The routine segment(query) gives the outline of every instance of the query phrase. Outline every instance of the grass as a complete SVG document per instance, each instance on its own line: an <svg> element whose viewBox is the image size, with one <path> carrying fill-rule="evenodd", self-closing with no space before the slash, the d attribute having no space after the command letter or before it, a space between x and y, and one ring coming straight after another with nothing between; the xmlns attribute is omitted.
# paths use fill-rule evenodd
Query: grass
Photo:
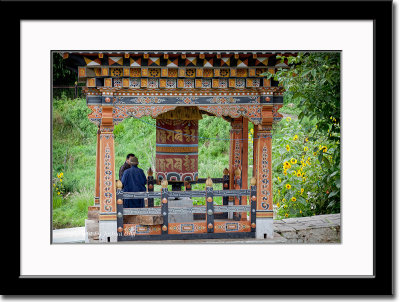
<svg viewBox="0 0 400 302"><path fill-rule="evenodd" d="M80 226L84 226L87 216L88 206L93 206L93 190L84 189L83 190L70 194L68 197L64 198L61 205L56 208L53 208L53 229L63 228L67 228Z"/></svg>

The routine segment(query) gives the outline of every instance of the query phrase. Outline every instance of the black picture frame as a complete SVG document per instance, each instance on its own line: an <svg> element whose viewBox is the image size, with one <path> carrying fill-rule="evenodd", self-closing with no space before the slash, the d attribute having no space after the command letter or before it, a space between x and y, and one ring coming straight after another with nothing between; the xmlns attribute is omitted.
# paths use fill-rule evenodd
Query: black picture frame
<svg viewBox="0 0 400 302"><path fill-rule="evenodd" d="M6 104L11 104L15 116L21 110L19 102L20 94L20 60L20 20L95 20L131 19L130 8L143 13L142 19L154 19L156 14L145 14L154 6L157 11L169 13L156 18L164 20L184 19L231 20L374 20L374 128L374 160L373 164L374 190L374 238L374 277L305 277L293 276L285 278L255 278L244 276L236 278L171 278L131 279L108 276L101 279L88 277L70 278L64 277L20 278L20 207L19 202L23 188L14 180L20 179L20 165L8 168L7 174L11 173L9 180L15 187L9 197L12 202L7 202L7 211L3 213L3 261L10 265L2 267L1 294L6 295L150 295L219 295L224 297L241 295L246 296L281 295L393 295L393 186L392 182L393 172L393 116L390 111L393 107L392 67L393 63L392 43L393 7L392 1L279 1L185 2L152 2L112 1L113 6L118 5L124 6L117 14L101 8L106 2L17 1L0 3L0 9L4 17L1 21L3 40L8 42L2 48L3 57L13 54L14 60L3 60L4 70L8 70L7 77L15 80L6 83ZM20 138L16 135L19 124L14 117L8 116L9 123L13 128L10 138L14 138L13 153L20 145ZM96 4L98 9L93 13L87 14ZM260 7L268 7L268 14ZM19 153L19 158L27 155ZM219 286L212 286L213 281Z"/></svg>

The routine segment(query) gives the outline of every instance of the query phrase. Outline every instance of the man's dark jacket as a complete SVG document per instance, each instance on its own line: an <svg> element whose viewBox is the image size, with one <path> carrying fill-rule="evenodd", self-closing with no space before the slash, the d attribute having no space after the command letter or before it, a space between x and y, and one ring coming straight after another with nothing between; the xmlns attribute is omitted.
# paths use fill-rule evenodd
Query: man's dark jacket
<svg viewBox="0 0 400 302"><path fill-rule="evenodd" d="M147 180L143 170L134 165L132 167L124 171L121 180L123 184L123 192L146 192L146 186ZM144 199L124 199L124 208L144 208Z"/></svg>
<svg viewBox="0 0 400 302"><path fill-rule="evenodd" d="M122 180L122 176L125 170L126 170L132 167L131 166L130 164L129 164L125 161L123 165L120 167L119 174L119 179Z"/></svg>

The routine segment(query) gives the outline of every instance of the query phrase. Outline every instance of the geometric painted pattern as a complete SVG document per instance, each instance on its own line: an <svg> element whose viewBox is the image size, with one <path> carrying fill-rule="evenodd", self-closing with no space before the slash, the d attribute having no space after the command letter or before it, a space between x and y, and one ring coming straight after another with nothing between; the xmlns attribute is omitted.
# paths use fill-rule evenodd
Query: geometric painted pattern
<svg viewBox="0 0 400 302"><path fill-rule="evenodd" d="M136 78L130 78L129 81L130 79L129 87L132 88L140 88L140 79Z"/></svg>
<svg viewBox="0 0 400 302"><path fill-rule="evenodd" d="M113 81L114 87L122 87L122 79L120 78L114 78Z"/></svg>
<svg viewBox="0 0 400 302"><path fill-rule="evenodd" d="M147 87L150 88L158 88L158 79L154 79L150 78L149 77Z"/></svg>
<svg viewBox="0 0 400 302"><path fill-rule="evenodd" d="M227 88L228 84L228 79L219 79L219 88Z"/></svg>
<svg viewBox="0 0 400 302"><path fill-rule="evenodd" d="M166 88L175 88L177 87L177 83L175 79L167 79L166 84Z"/></svg>
<svg viewBox="0 0 400 302"><path fill-rule="evenodd" d="M236 81L236 88L245 88L245 78L237 78Z"/></svg>

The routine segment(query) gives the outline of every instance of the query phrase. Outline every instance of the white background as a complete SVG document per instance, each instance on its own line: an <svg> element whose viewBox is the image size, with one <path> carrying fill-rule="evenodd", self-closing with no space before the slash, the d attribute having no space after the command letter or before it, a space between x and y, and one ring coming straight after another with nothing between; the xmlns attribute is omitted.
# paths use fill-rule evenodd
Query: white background
<svg viewBox="0 0 400 302"><path fill-rule="evenodd" d="M29 248L30 252L34 251L35 246L40 246L40 250L33 253L37 257L35 258L42 266L46 263L50 263L54 264L60 261L51 262L45 261L41 257L41 253L43 253L44 245L48 245L49 239L48 241L49 231L48 233L49 222L44 220L51 218L49 216L42 219L44 222L43 223L37 220L32 223L27 223L30 221L26 220L27 224L22 225L23 230L22 239L22 252ZM331 36L329 37L332 44L324 40L324 36L328 36L321 28L321 24L318 24L318 26L312 26L313 29L319 30L322 32L316 38L315 36L308 40L304 46L304 41L297 41L292 39L292 37L296 37L296 35L291 35L291 39L285 39L288 41L282 41L279 44L276 39L270 39L275 43L268 43L268 41L264 41L262 47L258 48L261 49L320 49L324 48L329 49L339 49L344 47L339 47L340 43L339 44L334 41ZM163 49L161 48L170 49L218 49L218 38L213 42L211 46L206 46L206 41L199 41L198 46L191 44L193 43L182 45L176 44L172 47L160 47L158 44L153 47L148 46L144 47L136 43L137 34L132 35L135 39L132 38L133 44L128 42L129 46L125 47L118 46L118 48L131 49ZM45 130L49 131L49 115L42 115L43 123L39 120L35 120L36 124L35 125L36 130L34 134L30 129L26 128L26 122L22 123L22 148L26 148L31 142L30 141L32 135L38 135L41 130ZM33 199L38 210L42 214L39 214L43 217L43 213L49 213L48 207L49 203L49 194L47 193L48 189L47 187L48 183L44 184L39 183L35 183L37 195L42 197L39 198L37 197ZM106 44L100 45L97 36L93 37L94 41L91 41L89 46L83 43L79 46L73 46L72 47L67 35L63 35L63 37L67 36L66 43L58 44L63 41L57 41L53 39L51 42L57 44L57 46L50 46L50 48L69 49L86 49L84 48L93 49L111 49L110 44ZM64 251L65 254L69 253L70 255L74 253L73 249L71 250L70 246L62 246L62 250L58 249L57 251L53 249L50 254L46 254L46 260L53 252L59 256L58 259L62 258L64 259L71 259L71 261L77 261L82 257L82 253L86 253L87 249L83 250L81 245L79 251L80 256L76 258L72 256L70 257L65 257L60 254ZM40 111L29 106L29 100L23 99L27 95L22 91L23 102L21 107L22 109L22 115L21 117L23 121L28 115L28 113L36 112L36 114L40 114ZM292 253L291 254L292 258L294 252L300 260L301 258L303 263L307 263L308 260L304 260L301 254L305 250L301 245L289 247L290 246L284 246L285 249L290 249ZM351 135L347 132L348 128L350 132L351 124L345 123L350 117L354 122L354 118L357 118L357 115L349 116L343 115L344 139L344 146L346 143L346 136ZM43 152L45 153L41 156L39 151L35 154L38 158L37 166L33 166L32 169L37 167L44 162L46 164L50 162L48 157L50 153ZM32 232L33 228L35 231L35 236L39 236L39 239L37 240L35 245L31 245L31 241L30 243L29 240L25 240L28 233L30 230ZM22 265L22 273L32 273L32 268L25 267L25 265L30 265L31 259L27 258L23 258ZM347 244L346 236L351 235L350 231L351 225L346 226L346 221L344 221L343 226L343 236L344 241L343 246ZM224 40L222 48L225 49L238 49L243 48L237 45L230 47L232 41ZM245 49L258 49L256 40L252 39L250 43L244 43L240 45L246 45ZM36 87L38 94L42 96L50 93L48 87ZM47 146L49 146L49 140L45 140L50 136L46 137L41 136L41 140L43 141L42 148L38 148L42 152L47 150ZM112 246L105 247L100 253L105 256L110 255L112 260L114 252L110 252L110 248L115 248ZM350 205L344 204L343 207L343 212L345 212L344 219L346 219L347 212L352 216ZM37 45L37 43L30 47L34 47L29 50L36 52L36 50L41 51L38 49L49 47L49 45ZM24 196L24 192L22 192L22 208L25 209L26 198ZM47 100L41 100L43 103L44 109L49 108L48 98ZM349 26L356 23L352 22L344 28L345 32L351 33L351 28L349 31ZM248 37L251 31L247 31L245 35L238 35L241 39ZM49 174L49 168L48 171L42 171L43 177L49 179L48 172ZM24 30L26 29L23 25L22 30L22 39L26 38ZM22 71L23 78L22 79L22 84L24 85L24 78L26 76L24 68ZM253 258L254 252L254 245L252 245L252 251L251 249L252 256L247 258L247 262L249 258ZM29 218L26 215L26 210L22 214L22 219ZM26 66L26 60L24 63L24 51L23 53L22 62L22 66ZM346 61L344 55L343 67L346 68L349 66L345 66ZM52 26L46 26L46 30L54 28L53 24ZM26 41L22 40L23 51L25 46ZM288 42L294 42L290 47L286 46ZM27 163L23 163L21 167L29 167ZM298 26L293 26L292 22L291 30L298 28ZM207 246L207 252L214 252L209 250L212 246ZM43 232L45 238L41 239L40 234ZM282 249L282 247L276 246L276 248L281 248L280 253L285 252ZM319 46L315 47L314 42L317 44L323 45L323 47ZM90 250L91 254L89 258L93 258L93 251ZM268 270L263 270L263 274L268 274ZM357 45L360 46L360 41L358 37L357 41ZM43 78L46 73L50 69L44 70ZM363 144L363 148L368 148L368 143L367 145ZM316 246L312 246L312 251L315 251ZM345 203L346 196L343 196L343 202ZM280 30L284 24L279 24ZM190 246L179 246L181 247L190 248ZM266 248L270 249L274 247L268 246ZM202 253L198 251L197 255L201 255ZM77 273L74 268L72 273ZM324 275L329 273L324 270ZM346 149L344 149L342 153L346 153ZM160 245L155 246L159 250ZM274 251L275 255L277 255L278 251ZM27 253L23 253L23 257L25 257ZM346 108L343 109L344 113L346 113ZM49 249L53 248L53 246L48 246ZM90 38L90 36L86 36L85 39ZM344 76L343 80L345 83L346 79ZM197 244L196 249L197 251L199 247ZM40 83L35 83L35 85L40 85ZM343 270L339 272L343 275ZM237 39L233 39L233 41L237 41ZM27 88L23 85L23 89ZM35 98L35 102L39 100ZM304 270L300 272L304 274ZM72 29L71 33L75 32ZM246 46L251 44L251 47ZM32 145L37 147L37 144ZM397 27L397 34L399 31ZM299 35L303 37L303 34ZM187 41L186 37L184 41ZM353 41L347 41L350 43ZM46 57L45 60L49 60ZM344 174L347 172L344 170ZM41 199L44 202L40 202ZM29 210L33 210L30 207ZM123 246L127 248L127 245ZM176 251L176 245L174 249ZM330 247L324 247L325 249ZM201 257L195 257L198 259ZM69 261L68 264L72 264ZM350 40L352 39L350 35ZM365 114L363 110L363 115ZM366 115L368 118L368 113ZM344 179L344 184L346 184ZM240 255L240 251L238 250L238 251ZM284 299L279 299L282 301ZM21 151L24 152L24 149ZM32 149L29 150L32 152ZM35 165L33 162L32 165ZM326 250L323 252L326 253ZM114 34L117 32L113 32ZM164 43L161 45L165 45ZM48 56L48 52L46 55ZM39 172L41 171L39 168ZM398 85L398 78L397 83ZM157 259L158 257L154 258Z"/></svg>

